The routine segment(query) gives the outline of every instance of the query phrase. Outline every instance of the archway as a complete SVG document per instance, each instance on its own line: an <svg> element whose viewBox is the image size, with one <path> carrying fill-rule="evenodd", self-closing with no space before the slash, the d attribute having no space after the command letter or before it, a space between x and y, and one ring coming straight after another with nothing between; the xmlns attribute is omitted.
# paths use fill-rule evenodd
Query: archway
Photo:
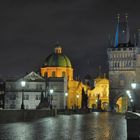
<svg viewBox="0 0 140 140"><path fill-rule="evenodd" d="M109 103L107 102L103 102L101 106L102 110L107 111L109 110Z"/></svg>
<svg viewBox="0 0 140 140"><path fill-rule="evenodd" d="M113 111L118 112L122 112L122 113L127 111L128 105L128 98L126 94L126 90L124 89L111 89L110 91L109 98L109 102L110 110Z"/></svg>
<svg viewBox="0 0 140 140"><path fill-rule="evenodd" d="M128 97L126 96L122 96L117 99L115 108L116 112L120 112L123 113L127 111L128 105Z"/></svg>

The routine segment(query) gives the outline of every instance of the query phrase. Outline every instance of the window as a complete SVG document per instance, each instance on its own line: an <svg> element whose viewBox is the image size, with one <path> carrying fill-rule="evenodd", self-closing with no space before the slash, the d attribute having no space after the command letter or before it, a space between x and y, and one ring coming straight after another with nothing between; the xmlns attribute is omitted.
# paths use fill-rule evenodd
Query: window
<svg viewBox="0 0 140 140"><path fill-rule="evenodd" d="M52 72L52 77L55 77L55 71Z"/></svg>
<svg viewBox="0 0 140 140"><path fill-rule="evenodd" d="M124 86L125 84L125 75L121 74L119 76L119 84L120 86Z"/></svg>
<svg viewBox="0 0 140 140"><path fill-rule="evenodd" d="M15 109L15 104L11 104L10 107L10 109Z"/></svg>
<svg viewBox="0 0 140 140"><path fill-rule="evenodd" d="M40 95L36 95L36 100L40 100L41 96L40 98Z"/></svg>
<svg viewBox="0 0 140 140"><path fill-rule="evenodd" d="M15 100L16 99L16 95L11 95L9 96L10 100Z"/></svg>
<svg viewBox="0 0 140 140"><path fill-rule="evenodd" d="M26 109L29 109L29 107L30 106L26 105Z"/></svg>
<svg viewBox="0 0 140 140"><path fill-rule="evenodd" d="M29 100L29 95L24 95L24 100Z"/></svg>
<svg viewBox="0 0 140 140"><path fill-rule="evenodd" d="M37 90L41 90L42 89L42 85L40 84L38 85L37 83L36 88Z"/></svg>
<svg viewBox="0 0 140 140"><path fill-rule="evenodd" d="M62 73L62 77L66 77L64 76L66 75L64 71Z"/></svg>
<svg viewBox="0 0 140 140"><path fill-rule="evenodd" d="M0 100L0 105L3 105L3 100Z"/></svg>

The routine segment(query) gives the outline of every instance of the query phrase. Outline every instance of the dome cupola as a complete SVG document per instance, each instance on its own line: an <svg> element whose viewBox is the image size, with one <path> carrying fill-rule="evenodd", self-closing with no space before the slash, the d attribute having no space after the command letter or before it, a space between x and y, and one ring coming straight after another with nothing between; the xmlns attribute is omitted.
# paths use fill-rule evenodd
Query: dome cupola
<svg viewBox="0 0 140 140"><path fill-rule="evenodd" d="M50 54L46 59L44 65L46 67L72 67L71 63L69 59L66 55L62 53L62 49L60 45L59 45L55 47L55 49L54 53Z"/></svg>

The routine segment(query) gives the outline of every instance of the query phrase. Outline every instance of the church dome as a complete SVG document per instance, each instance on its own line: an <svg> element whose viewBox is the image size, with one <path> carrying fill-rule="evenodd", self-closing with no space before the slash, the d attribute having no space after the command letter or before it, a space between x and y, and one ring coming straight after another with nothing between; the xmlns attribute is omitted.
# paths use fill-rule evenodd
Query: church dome
<svg viewBox="0 0 140 140"><path fill-rule="evenodd" d="M46 59L44 64L45 68L46 66L49 67L72 67L71 63L68 57L62 53L62 48L59 46L58 45L55 49L55 52L49 55Z"/></svg>

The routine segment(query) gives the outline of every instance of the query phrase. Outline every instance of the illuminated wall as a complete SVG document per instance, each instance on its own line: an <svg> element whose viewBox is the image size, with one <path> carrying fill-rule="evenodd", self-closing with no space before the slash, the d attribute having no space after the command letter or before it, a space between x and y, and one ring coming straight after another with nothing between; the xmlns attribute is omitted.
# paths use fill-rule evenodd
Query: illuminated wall
<svg viewBox="0 0 140 140"><path fill-rule="evenodd" d="M73 69L72 68L62 67L45 67L41 68L41 74L44 78L46 74L47 76L48 77L67 77L67 79L72 80L73 80Z"/></svg>
<svg viewBox="0 0 140 140"><path fill-rule="evenodd" d="M99 98L101 101L101 108L105 110L108 108L109 100L109 80L105 78L98 78L94 80L95 86L96 87L92 90L88 90L88 95L89 99L88 104L89 108L93 108L97 109L98 96L99 94Z"/></svg>

